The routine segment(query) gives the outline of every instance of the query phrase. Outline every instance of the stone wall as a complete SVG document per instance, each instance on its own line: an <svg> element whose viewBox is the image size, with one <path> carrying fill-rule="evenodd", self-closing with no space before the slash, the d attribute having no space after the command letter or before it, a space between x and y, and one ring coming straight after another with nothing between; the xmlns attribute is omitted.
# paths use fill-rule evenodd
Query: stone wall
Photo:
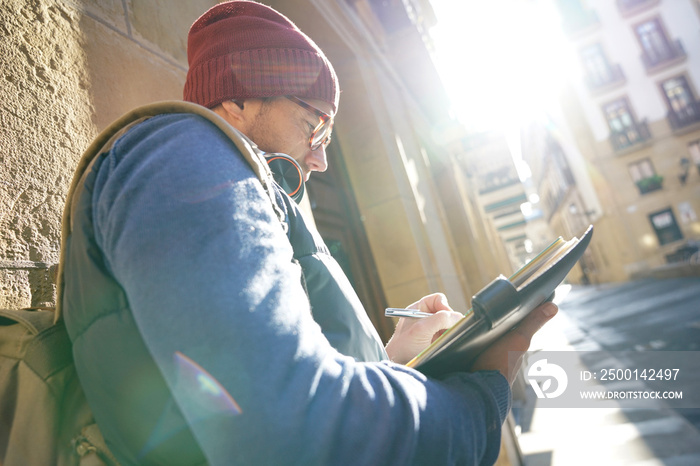
<svg viewBox="0 0 700 466"><path fill-rule="evenodd" d="M157 100L180 99L187 66L185 48L187 31L192 22L216 1L208 0L178 2L178 8L172 8L172 2L127 0L59 1L41 0L0 0L0 194L0 307L51 306L55 298L53 267L58 261L60 241L60 225L65 196L76 164L82 152L100 129L131 108Z"/></svg>

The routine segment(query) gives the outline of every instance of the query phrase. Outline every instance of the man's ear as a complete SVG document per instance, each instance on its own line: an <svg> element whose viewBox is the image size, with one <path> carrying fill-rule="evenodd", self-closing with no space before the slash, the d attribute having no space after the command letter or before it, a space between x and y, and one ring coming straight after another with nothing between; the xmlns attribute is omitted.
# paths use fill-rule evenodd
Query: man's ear
<svg viewBox="0 0 700 466"><path fill-rule="evenodd" d="M261 109L262 99L248 99L239 101L226 100L211 109L221 116L232 126L245 134L248 130L251 124L254 124L255 120Z"/></svg>
<svg viewBox="0 0 700 466"><path fill-rule="evenodd" d="M244 119L243 113L245 106L245 102L240 102L236 101L226 100L216 107L212 109L223 117L231 124L236 127L242 123Z"/></svg>

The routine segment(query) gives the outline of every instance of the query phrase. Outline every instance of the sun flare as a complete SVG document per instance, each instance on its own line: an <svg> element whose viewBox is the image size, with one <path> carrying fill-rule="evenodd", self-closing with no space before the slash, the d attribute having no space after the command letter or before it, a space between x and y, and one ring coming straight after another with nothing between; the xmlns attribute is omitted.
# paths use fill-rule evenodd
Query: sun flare
<svg viewBox="0 0 700 466"><path fill-rule="evenodd" d="M468 129L477 130L516 125L545 111L555 103L565 77L578 71L577 66L573 63L553 5L549 1L501 0L468 0L464 1L442 0L431 0L439 23L430 31L434 41L436 65L453 103L453 113Z"/></svg>

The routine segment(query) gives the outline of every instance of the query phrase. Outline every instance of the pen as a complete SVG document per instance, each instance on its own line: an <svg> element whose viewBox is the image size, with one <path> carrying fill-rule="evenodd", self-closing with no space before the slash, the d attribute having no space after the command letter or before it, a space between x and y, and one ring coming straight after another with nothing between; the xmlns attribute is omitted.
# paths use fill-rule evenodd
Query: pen
<svg viewBox="0 0 700 466"><path fill-rule="evenodd" d="M385 316L392 317L402 317L421 318L428 317L434 315L434 314L414 309L392 308L387 308L385 311Z"/></svg>

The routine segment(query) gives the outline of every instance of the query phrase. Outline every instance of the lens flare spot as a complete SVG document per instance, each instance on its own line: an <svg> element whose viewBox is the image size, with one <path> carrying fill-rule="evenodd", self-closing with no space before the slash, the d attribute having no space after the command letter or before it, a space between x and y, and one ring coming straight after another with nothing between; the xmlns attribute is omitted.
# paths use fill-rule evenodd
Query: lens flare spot
<svg viewBox="0 0 700 466"><path fill-rule="evenodd" d="M177 379L177 387L181 394L185 394L184 410L189 411L187 414L190 419L201 419L223 414L237 415L242 412L240 407L234 399L220 383L210 374L198 364L180 352L176 352L174 356L178 370Z"/></svg>
<svg viewBox="0 0 700 466"><path fill-rule="evenodd" d="M210 394L214 396L217 396L221 394L219 387L214 380L211 379L211 377L205 374L198 374L197 377L201 390L206 393Z"/></svg>

